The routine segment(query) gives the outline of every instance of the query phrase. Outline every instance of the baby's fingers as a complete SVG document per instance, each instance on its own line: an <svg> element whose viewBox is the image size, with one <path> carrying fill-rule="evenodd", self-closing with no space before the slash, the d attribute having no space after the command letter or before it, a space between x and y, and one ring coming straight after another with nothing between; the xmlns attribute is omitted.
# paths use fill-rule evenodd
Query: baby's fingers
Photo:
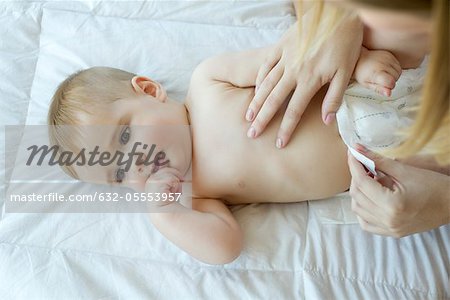
<svg viewBox="0 0 450 300"><path fill-rule="evenodd" d="M392 53L384 51L382 51L384 55L384 59L381 60L382 64L380 67L381 68L380 70L385 72L389 74L397 81L400 76L402 72L401 64L400 63L397 59Z"/></svg>
<svg viewBox="0 0 450 300"><path fill-rule="evenodd" d="M365 83L364 86L370 89L383 96L390 97L392 93L392 89L388 88L385 87L377 84L371 83Z"/></svg>
<svg viewBox="0 0 450 300"><path fill-rule="evenodd" d="M400 65L396 66L393 66L397 63L392 63L390 64L385 66L385 68L380 72L384 72L388 74L393 78L394 82L394 87L395 85L395 84L401 75L402 71Z"/></svg>
<svg viewBox="0 0 450 300"><path fill-rule="evenodd" d="M396 80L395 76L391 75L391 74L384 70L383 71L379 71L374 74L373 79L370 83L376 84L387 88L392 89L394 88L397 80Z"/></svg>
<svg viewBox="0 0 450 300"><path fill-rule="evenodd" d="M168 178L164 180L148 180L146 183L145 187L145 191L150 193L174 193L181 192L181 187L182 185L180 181L174 178Z"/></svg>
<svg viewBox="0 0 450 300"><path fill-rule="evenodd" d="M402 73L402 69L400 63L396 60L389 64L389 68L387 68L391 70L391 72L389 72L397 81Z"/></svg>
<svg viewBox="0 0 450 300"><path fill-rule="evenodd" d="M159 170L151 176L150 175L150 179L164 181L175 179L176 180L181 181L183 180L183 176L180 171L174 168L170 167L166 167Z"/></svg>
<svg viewBox="0 0 450 300"><path fill-rule="evenodd" d="M390 96L391 94L392 89L394 89L397 80L399 76L397 73L397 75L393 75L389 73L386 71L378 71L377 73L376 71L372 77L372 80L365 83L365 86L384 96Z"/></svg>
<svg viewBox="0 0 450 300"><path fill-rule="evenodd" d="M147 179L146 184L147 185L160 186L164 186L168 184L171 185L175 182L179 182L183 180L183 177L181 173L177 169L169 167L167 167L159 170L153 174Z"/></svg>

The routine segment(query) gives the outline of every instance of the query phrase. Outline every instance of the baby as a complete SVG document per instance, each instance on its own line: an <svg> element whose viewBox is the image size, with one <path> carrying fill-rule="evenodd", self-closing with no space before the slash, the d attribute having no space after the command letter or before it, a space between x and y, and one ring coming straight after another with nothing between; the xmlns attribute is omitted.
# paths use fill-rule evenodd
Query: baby
<svg viewBox="0 0 450 300"><path fill-rule="evenodd" d="M284 111L278 113L261 136L256 140L248 139L245 134L248 124L243 116L254 94L254 85L258 69L265 59L267 50L263 48L243 52L226 54L206 60L197 67L192 76L188 94L184 104L170 99L161 85L149 78L120 70L106 67L95 67L73 74L59 86L53 98L49 113L49 125L108 125L114 130L98 132L94 143L113 153L119 150L125 151L137 145L142 148L133 151L148 153L144 146L153 144L164 153L161 164L150 166L142 162L148 157L136 156L136 161L126 169L120 167L95 169L74 165L65 170L72 176L84 181L126 186L138 191L168 193L179 192L182 181L192 180L192 208L187 208L178 202L159 202L152 205L165 207L166 211L150 213L150 219L159 231L176 245L198 260L212 264L224 264L232 261L240 254L242 247L242 231L226 204L273 202L295 202L325 198L349 190L350 176L347 164L347 148L340 136L337 125L325 126L321 119L321 106L325 90L321 90L314 98L304 114L288 146L282 152L273 146L273 138L279 127ZM63 149L72 149L87 135L69 136L55 126L50 129L50 139ZM365 83L364 71L372 57L368 51L361 59L355 71L357 79ZM164 128L175 126L188 129L173 135L164 133ZM135 130L141 126L146 126L146 130Z"/></svg>

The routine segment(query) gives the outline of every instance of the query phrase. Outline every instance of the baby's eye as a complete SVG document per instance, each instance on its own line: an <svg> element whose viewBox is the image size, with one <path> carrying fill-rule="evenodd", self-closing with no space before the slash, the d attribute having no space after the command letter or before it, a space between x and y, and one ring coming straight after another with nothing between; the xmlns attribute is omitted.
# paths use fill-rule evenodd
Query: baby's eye
<svg viewBox="0 0 450 300"><path fill-rule="evenodd" d="M117 183L121 183L125 177L125 170L123 169L118 169L116 172L115 179Z"/></svg>
<svg viewBox="0 0 450 300"><path fill-rule="evenodd" d="M120 143L124 145L124 144L128 143L131 134L131 130L129 126L126 126L122 131L120 135Z"/></svg>

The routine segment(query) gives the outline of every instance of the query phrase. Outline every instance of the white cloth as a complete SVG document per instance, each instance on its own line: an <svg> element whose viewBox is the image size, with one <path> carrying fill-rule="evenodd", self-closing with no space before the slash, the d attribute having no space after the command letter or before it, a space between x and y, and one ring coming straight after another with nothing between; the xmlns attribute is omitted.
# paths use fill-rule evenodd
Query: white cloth
<svg viewBox="0 0 450 300"><path fill-rule="evenodd" d="M343 102L337 114L337 119L339 131L343 140L355 157L374 173L374 165L372 161L364 157L352 148L356 142L376 151L387 147L397 145L401 140L397 134L400 129L405 128L411 124L413 120L411 109L419 103L427 61L426 59L418 69L404 70L393 91L391 97L384 97L368 89L357 83L352 84L345 93ZM358 224L356 217L351 210L351 199L348 193L343 193L332 200L316 201L310 203L310 207L322 224Z"/></svg>
<svg viewBox="0 0 450 300"><path fill-rule="evenodd" d="M332 213L327 212L328 222L321 222L316 213L325 207L326 202L313 201L309 203L257 204L233 207L233 213L243 230L245 245L241 257L228 266L212 266L201 264L166 240L150 223L144 214L23 214L5 213L0 216L0 299L248 299L448 299L450 295L448 282L450 243L450 225L400 239L382 237L363 232L358 225L335 225ZM184 94L190 74L199 61L220 51L247 49L275 41L295 18L290 2L268 1L60 1L0 1L0 48L1 90L0 113L3 124L24 124L41 124L45 123L49 98L58 82L74 69L94 64L115 66L153 76L162 81L172 95ZM343 195L327 203L339 203L348 208ZM348 210L336 210L341 218L348 221ZM165 36L154 36L155 25ZM0 168L0 177L4 177L4 168ZM30 98L30 108L27 117L27 105ZM162 59L171 54L169 62ZM310 209L317 203L320 209ZM0 192L0 204L4 197Z"/></svg>
<svg viewBox="0 0 450 300"><path fill-rule="evenodd" d="M419 68L403 71L390 97L382 96L373 91L368 89L357 83L352 84L347 90L344 96L343 102L336 116L341 137L347 146L351 147L358 143L362 144L372 150L377 151L390 147L398 145L401 141L398 130L406 128L412 124L413 120L413 112L410 110L419 103L426 66L426 59Z"/></svg>

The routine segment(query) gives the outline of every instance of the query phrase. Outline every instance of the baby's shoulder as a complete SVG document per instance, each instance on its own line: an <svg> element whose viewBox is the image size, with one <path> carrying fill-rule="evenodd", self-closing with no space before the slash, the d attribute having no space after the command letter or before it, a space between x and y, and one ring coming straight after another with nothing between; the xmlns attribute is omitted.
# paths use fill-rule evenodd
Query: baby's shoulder
<svg viewBox="0 0 450 300"><path fill-rule="evenodd" d="M212 57L214 58L209 58L204 60L196 66L192 73L191 78L190 86L193 87L198 87L198 85L206 85L211 82L215 81L214 74L217 62L217 57Z"/></svg>

